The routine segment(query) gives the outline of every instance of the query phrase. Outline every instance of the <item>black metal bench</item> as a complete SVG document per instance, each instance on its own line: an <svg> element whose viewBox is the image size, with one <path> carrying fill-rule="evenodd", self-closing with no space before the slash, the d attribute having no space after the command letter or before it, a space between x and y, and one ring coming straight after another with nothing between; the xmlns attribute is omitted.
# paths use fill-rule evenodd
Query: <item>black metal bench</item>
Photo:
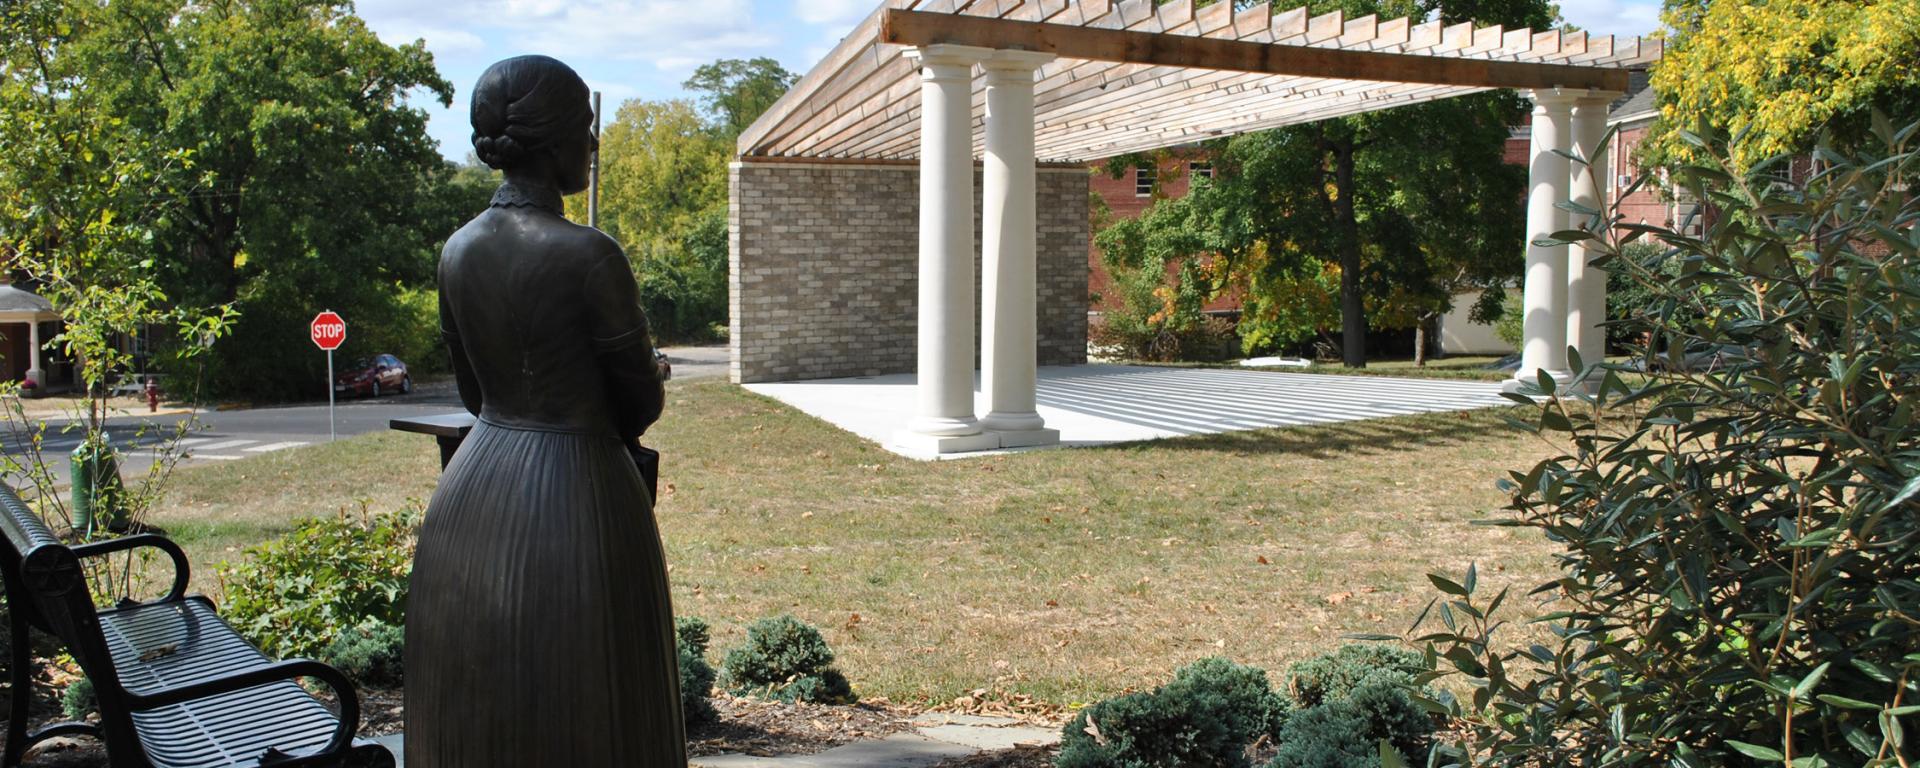
<svg viewBox="0 0 1920 768"><path fill-rule="evenodd" d="M207 597L185 595L190 570L182 549L161 535L143 534L76 546L64 545L12 490L0 484L0 568L4 573L12 646L12 700L3 767L19 766L29 746L56 735L91 735L104 740L113 768L167 768L190 766L327 766L389 768L396 762L387 748L358 738L359 704L353 685L334 668L312 660L274 661L252 646L221 619ZM32 684L29 631L49 632L65 646L93 684L100 715L99 724L65 722L26 732ZM82 559L142 547L155 548L170 558L176 570L169 594L151 602L124 601L111 609L96 609L82 566ZM312 678L332 688L339 701L339 717L295 681Z"/></svg>

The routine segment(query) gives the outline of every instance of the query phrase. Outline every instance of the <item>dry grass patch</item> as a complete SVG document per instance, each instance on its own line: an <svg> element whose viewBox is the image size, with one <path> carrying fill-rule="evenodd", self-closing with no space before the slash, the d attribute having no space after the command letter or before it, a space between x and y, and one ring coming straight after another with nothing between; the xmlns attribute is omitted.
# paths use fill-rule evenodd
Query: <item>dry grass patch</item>
<svg viewBox="0 0 1920 768"><path fill-rule="evenodd" d="M1026 693L1059 703L1083 702L1160 682L1181 664L1213 654L1274 669L1338 643L1341 633L1400 632L1434 593L1423 574L1479 563L1486 582L1532 585L1552 575L1548 543L1510 529L1473 526L1505 501L1491 485L1500 470L1529 466L1551 448L1505 427L1496 412L1438 415L933 463L906 460L772 401L726 384L694 384L675 390L666 417L649 440L665 454L660 518L673 569L677 610L715 622L717 648L737 641L744 623L783 610L821 626L861 692L943 701L979 686Z"/></svg>
<svg viewBox="0 0 1920 768"><path fill-rule="evenodd" d="M859 692L900 701L946 702L978 687L1072 705L1163 682L1177 666L1218 654L1273 670L1339 643L1342 633L1401 632L1434 593L1423 574L1480 564L1483 583L1531 586L1553 575L1549 544L1522 531L1470 524L1496 515L1504 500L1491 483L1505 469L1530 466L1551 447L1503 425L1497 409L932 463L907 460L775 402L721 381L672 382L666 416L646 440L664 453L659 517L671 565L676 610L713 622L715 655L741 641L748 621L788 611L821 628ZM359 508L387 509L429 496L438 474L435 448L421 436L385 433L183 470L156 521L179 537L196 563L196 588L214 592L212 565L290 527L295 518Z"/></svg>

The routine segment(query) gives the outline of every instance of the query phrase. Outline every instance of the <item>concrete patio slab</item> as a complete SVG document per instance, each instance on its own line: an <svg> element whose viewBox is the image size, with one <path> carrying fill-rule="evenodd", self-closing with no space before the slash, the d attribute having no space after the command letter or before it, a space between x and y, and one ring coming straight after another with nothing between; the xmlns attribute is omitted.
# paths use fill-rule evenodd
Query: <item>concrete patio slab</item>
<svg viewBox="0 0 1920 768"><path fill-rule="evenodd" d="M1059 430L1061 445L1084 446L1274 427L1328 423L1433 412L1475 409L1505 404L1498 382L1463 381L1222 369L1198 369L1096 364L1039 369L1038 410L1049 428ZM903 455L925 459L970 457L1008 452L1003 450L937 455L920 448L895 444L892 438L915 415L915 375L896 375L743 385L750 391L766 395ZM976 413L986 413L988 406L976 383Z"/></svg>

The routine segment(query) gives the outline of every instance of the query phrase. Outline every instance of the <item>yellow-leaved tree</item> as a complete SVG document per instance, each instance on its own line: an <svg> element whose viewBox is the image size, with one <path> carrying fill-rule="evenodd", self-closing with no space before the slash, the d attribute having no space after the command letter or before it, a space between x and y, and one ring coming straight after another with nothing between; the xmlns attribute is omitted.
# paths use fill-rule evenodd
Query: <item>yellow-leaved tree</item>
<svg viewBox="0 0 1920 768"><path fill-rule="evenodd" d="M1737 167L1746 168L1770 157L1806 150L1820 130L1827 129L1843 144L1866 137L1875 109L1893 115L1911 115L1920 105L1920 0L1678 0L1667 5L1666 22L1674 29L1672 46L1652 75L1663 118L1642 159L1656 166L1694 160L1694 150L1678 133L1704 126L1734 138L1728 148Z"/></svg>

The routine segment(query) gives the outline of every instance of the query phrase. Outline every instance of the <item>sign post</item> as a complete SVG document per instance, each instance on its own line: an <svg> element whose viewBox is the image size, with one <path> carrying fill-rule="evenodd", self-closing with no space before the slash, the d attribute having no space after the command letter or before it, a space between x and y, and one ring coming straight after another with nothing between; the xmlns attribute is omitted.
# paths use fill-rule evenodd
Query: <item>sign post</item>
<svg viewBox="0 0 1920 768"><path fill-rule="evenodd" d="M329 309L318 314L310 324L310 337L316 345L327 352L327 370L326 385L329 397L329 421L330 441L336 438L334 417L335 397L335 386L333 368L333 351L343 344L346 337L346 324L341 316Z"/></svg>

